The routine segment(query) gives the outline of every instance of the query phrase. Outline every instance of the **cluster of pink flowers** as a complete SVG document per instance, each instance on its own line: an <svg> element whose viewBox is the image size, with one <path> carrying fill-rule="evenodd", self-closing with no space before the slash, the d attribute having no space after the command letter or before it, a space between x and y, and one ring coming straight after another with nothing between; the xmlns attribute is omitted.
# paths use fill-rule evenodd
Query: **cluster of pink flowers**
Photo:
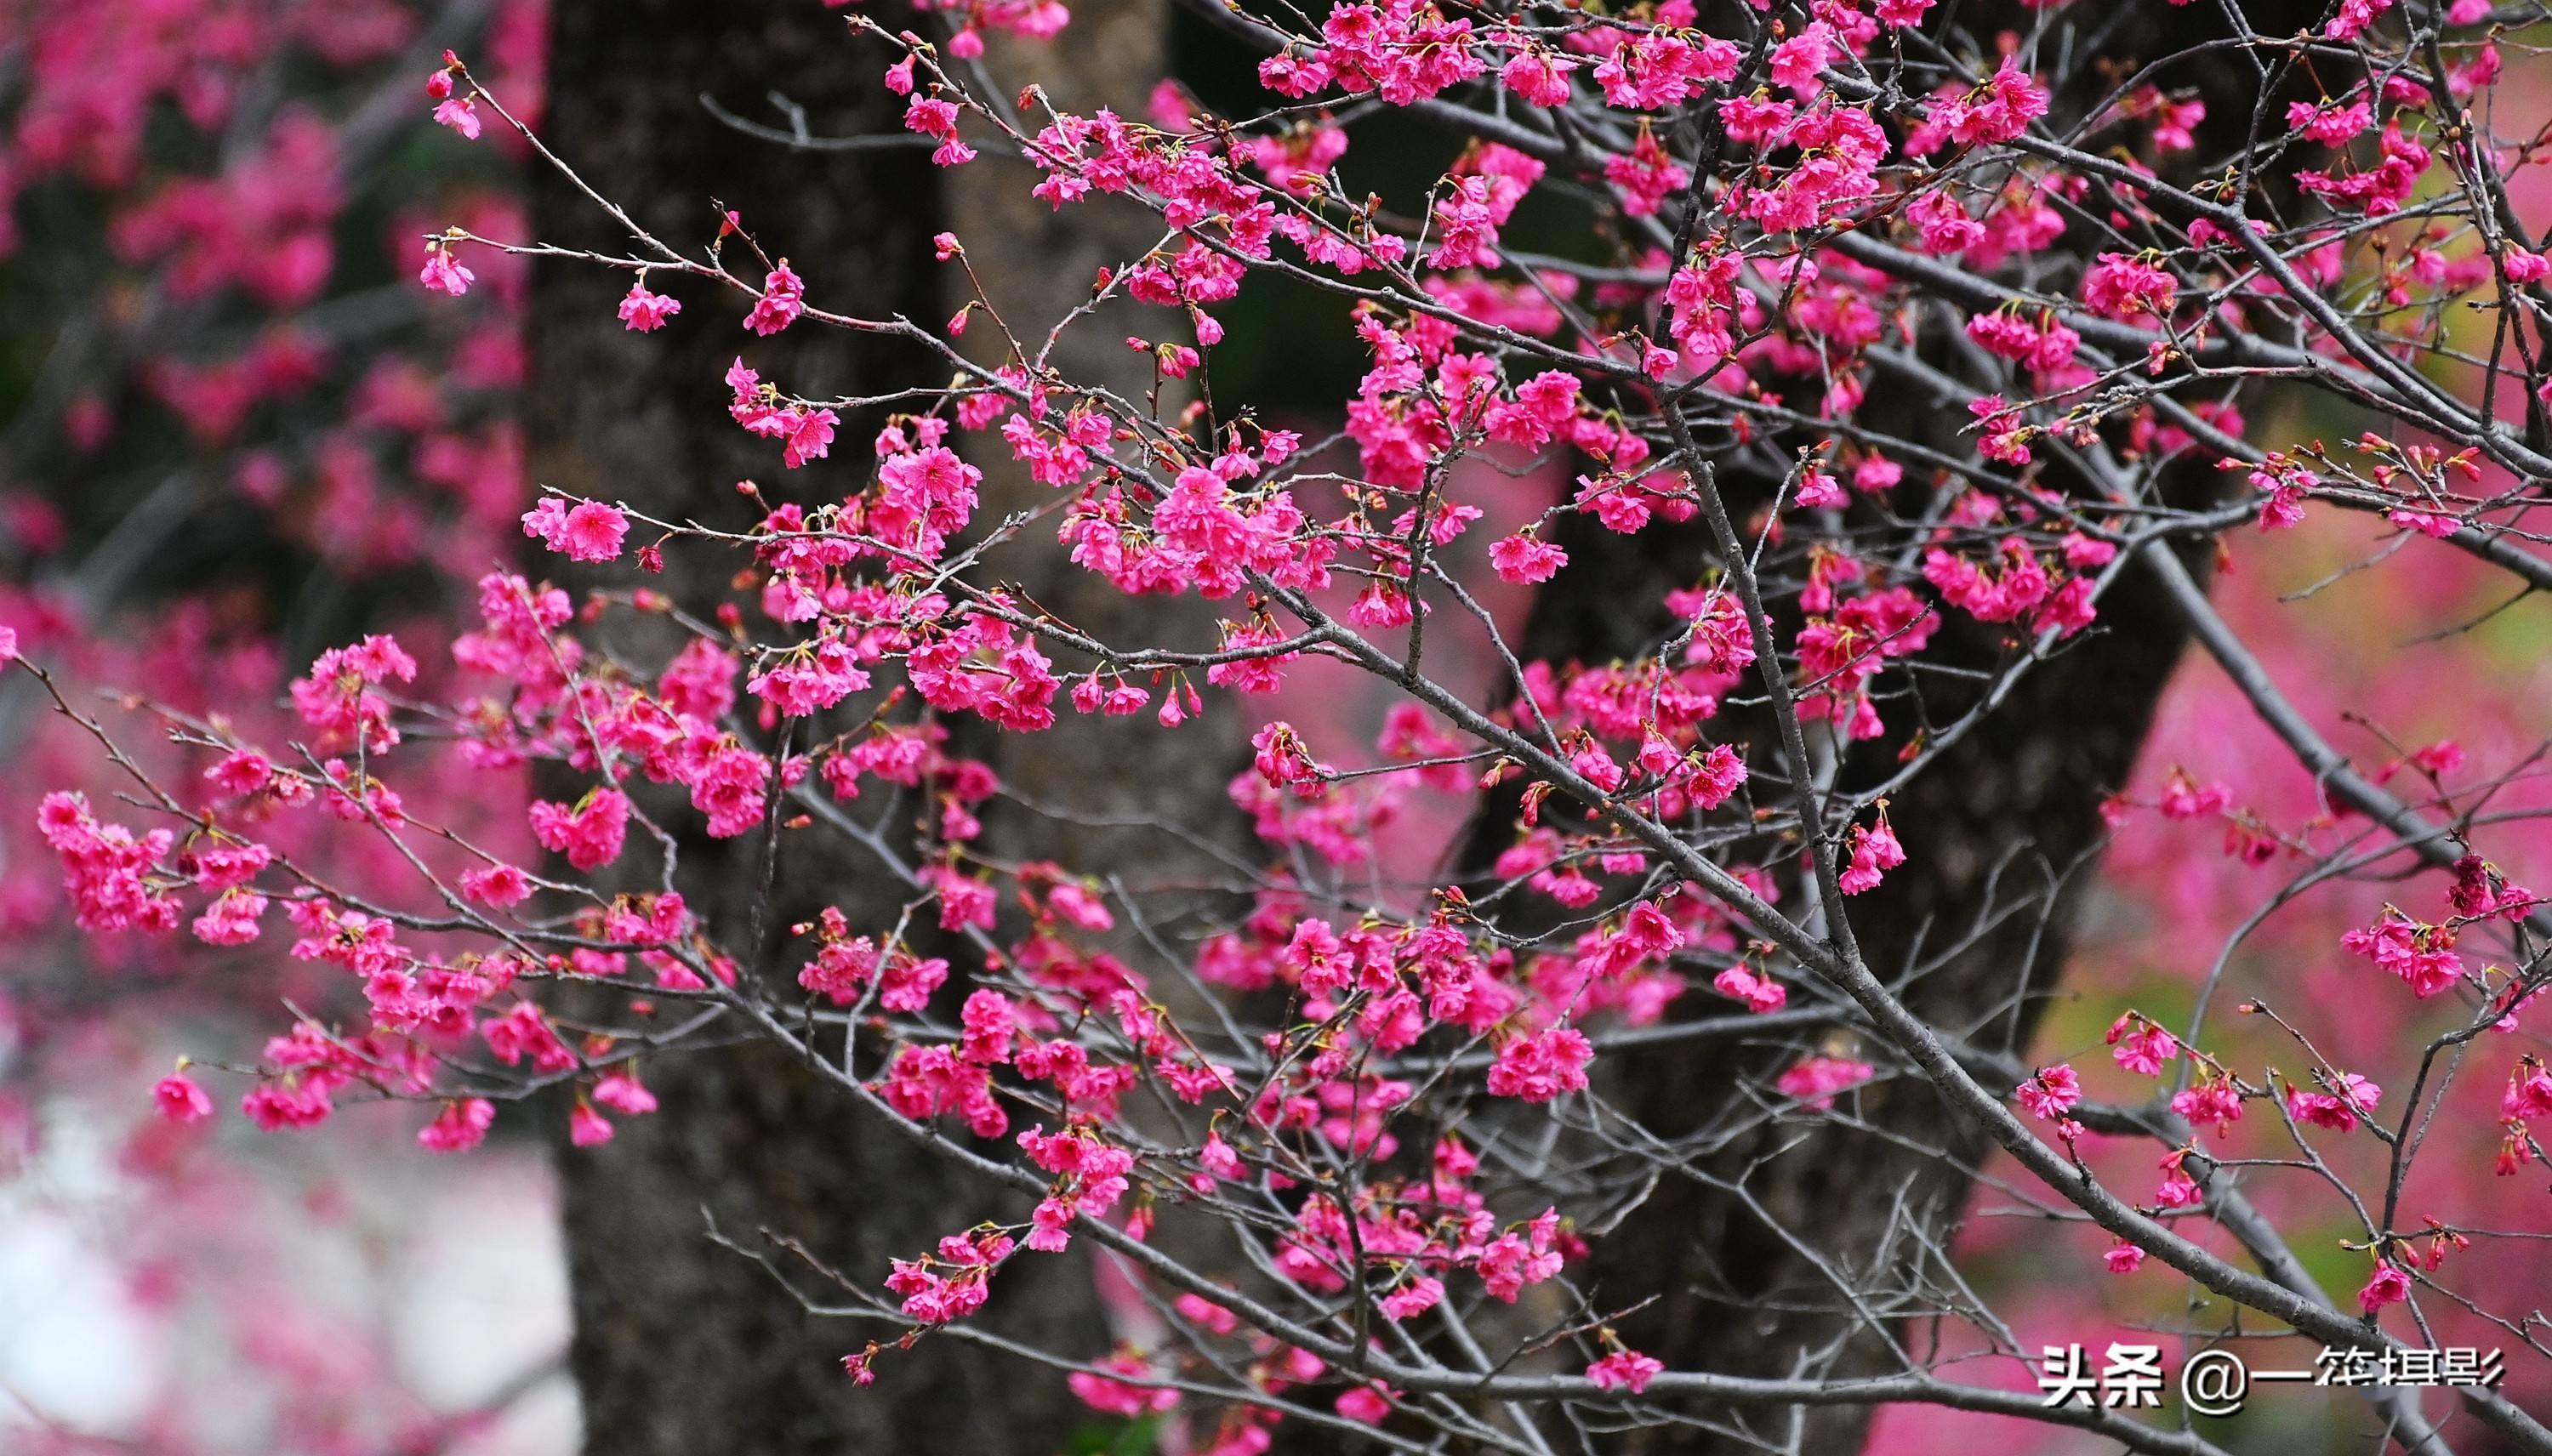
<svg viewBox="0 0 2552 1456"><path fill-rule="evenodd" d="M2382 1094L2382 1089L2363 1077L2353 1074L2335 1074L2330 1078L2331 1092L2312 1092L2290 1086L2287 1094L2288 1111L2299 1121L2342 1132L2353 1130L2362 1118L2369 1117Z"/></svg>
<svg viewBox="0 0 2552 1456"><path fill-rule="evenodd" d="M1572 1092L1583 1091L1588 1084L1585 1068L1593 1053L1584 1035L1572 1028L1558 1027L1535 1035L1515 1038L1503 1047L1488 1074L1487 1087L1493 1095L1517 1097L1529 1101L1546 1101Z"/></svg>
<svg viewBox="0 0 2552 1456"><path fill-rule="evenodd" d="M180 906L164 884L154 884L154 872L175 841L172 832L161 828L139 835L121 824L102 824L93 818L84 795L58 791L46 796L39 815L39 826L61 864L64 889L70 897L82 930L170 930L179 922Z"/></svg>
<svg viewBox="0 0 2552 1456"><path fill-rule="evenodd" d="M546 497L522 518L525 535L541 540L545 546L578 562L594 563L613 561L619 556L628 528L627 518L618 509L593 501L583 501L570 505L556 496Z"/></svg>

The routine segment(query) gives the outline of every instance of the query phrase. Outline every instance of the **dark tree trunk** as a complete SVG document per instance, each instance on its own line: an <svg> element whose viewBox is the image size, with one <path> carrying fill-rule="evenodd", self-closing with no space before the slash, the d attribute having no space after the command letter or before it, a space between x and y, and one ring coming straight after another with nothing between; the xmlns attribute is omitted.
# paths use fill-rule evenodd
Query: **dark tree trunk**
<svg viewBox="0 0 2552 1456"><path fill-rule="evenodd" d="M1855 1094L1854 1115L1870 1130L1831 1126L1803 1135L1795 1121L1751 1126L1738 1084L1779 1069L1783 1054L1718 1045L1618 1053L1609 1060L1608 1098L1654 1133L1696 1149L1693 1177L1665 1174L1594 1247L1594 1303L1610 1310L1661 1296L1618 1326L1625 1341L1678 1369L1772 1378L1867 1373L1879 1351L1855 1335L1857 1316L1815 1262L1846 1273L1857 1290L1905 1289L1952 1236L1974 1164L1990 1146L1917 1077L1888 1081ZM2153 584L2138 572L2103 598L2103 629L2032 673L1994 715L1890 800L1909 862L1848 907L1865 958L1885 981L1967 937L1992 902L2036 893L2053 901L1977 935L1904 991L1914 1012L1991 1052L2021 1053L2073 940L2099 836L2098 798L2125 783L2184 639ZM1600 662L1648 651L1668 623L1623 609L1698 579L1712 556L1698 524L1623 537L1574 516L1559 534L1572 566L1539 595L1519 646L1525 660ZM1869 1410L1834 1405L1801 1411L1804 1452L1858 1450ZM1648 1453L1761 1450L1688 1425L1638 1431L1625 1449ZM1929 657L1984 671L1997 664L1998 632L1945 625ZM1711 1412L1780 1448L1792 1413L1755 1409ZM1881 778L1900 736L1848 758L1845 783ZM1470 857L1481 864L1509 837L1510 805L1484 815ZM1715 726L1750 741L1758 761L1771 747L1769 724L1732 718ZM1955 721L1962 704L1927 687L1932 722ZM1769 1221L1727 1190L1742 1182Z"/></svg>
<svg viewBox="0 0 2552 1456"><path fill-rule="evenodd" d="M1248 754L1238 706L1225 696L1201 720L1162 729L1149 713L1112 719L1064 711L1052 731L1002 746L1002 778L1020 804L996 805L987 831L1010 854L1060 861L1074 874L1113 874L1136 890L1177 881L1180 890L1146 898L1156 931L1181 932L1193 911L1225 900L1209 860L1161 828L1168 824L1226 845L1245 846L1249 837L1225 790ZM1030 356L1043 348L1052 323L1089 300L1102 269L1122 272L1160 238L1158 215L1125 199L1099 195L1059 210L1030 194L1022 167L997 172L969 167L950 188L948 225L963 239L975 278ZM1131 110L1165 71L1168 17L1165 0L1091 0L1077 4L1060 48L993 37L984 61L1006 95L1035 82L1059 111ZM1067 559L1046 523L991 554L990 572L1099 641L1125 648L1169 645L1202 651L1218 644L1218 604L1191 597L1131 596ZM1046 364L1063 379L1142 402L1157 384L1150 358L1123 347L1130 334L1158 340L1176 315L1119 299L1103 306L1056 341ZM999 439L989 433L959 444L986 476L979 525L1055 502L1055 488L1035 483ZM1008 362L1008 343L980 313L963 339L968 357L990 366ZM1175 419L1190 396L1173 380L1159 394L1159 415ZM1139 965L1152 957L1121 933L1115 948ZM1098 666L1066 653L1058 674ZM1179 1007L1180 988L1165 982L1156 990Z"/></svg>
<svg viewBox="0 0 2552 1456"><path fill-rule="evenodd" d="M1648 1129L1697 1149L1694 1178L1667 1174L1594 1249L1597 1307L1623 1308L1653 1293L1663 1297L1620 1324L1623 1339L1676 1369L1773 1378L1888 1373L1892 1360L1827 1273L1842 1272L1876 1316L1919 1353L1920 1333L1892 1319L1892 1293L1909 1308L1937 1305L1938 1272L1989 1143L1917 1076L1888 1081L1854 1094L1858 1128L1746 1125L1738 1083L1776 1070L1790 1054L1714 1046L1706 1052L1667 1048L1613 1057L1608 1094ZM1892 819L1910 861L1848 907L1867 964L1891 983L1917 958L1933 964L1902 992L1913 1012L1988 1053L2021 1056L2081 925L2102 834L2099 799L2127 783L2186 635L2150 575L2132 569L2102 601L2099 625L2032 674L1994 714L1892 799ZM1559 536L1572 565L1538 596L1519 647L1526 660L1601 662L1650 651L1667 623L1624 608L1697 581L1716 555L1699 523L1624 537L1572 516ZM1734 1435L1674 1425L1639 1431L1624 1449L1654 1456L1783 1449L1834 1454L1861 1449L1872 1410L1844 1406L1702 1411ZM1957 455L1973 449L1955 429L1966 405L1882 372L1860 416L1862 424ZM2194 155L2216 157L2239 144L2256 83L2248 61L2228 53L2183 62L2159 78L2215 102ZM2160 43L2142 16L2108 35L2102 59L2057 107L2075 115ZM2008 650L2000 628L1946 624L1928 659L1989 672ZM1902 699L1887 708L1894 733L1846 757L1845 786L1883 780L1910 725ZM2174 501L2194 502L2218 487L2213 468L2191 461L2168 468L2160 484ZM1512 802L1491 806L1477 826L1469 860L1483 866L1512 834ZM2002 4L1968 8L1967 28L1978 36L2027 19ZM1966 709L1962 692L1925 687L1927 721L1947 725ZM1766 754L1774 744L1760 713L1716 725ZM1762 486L1721 476L1742 530ZM1993 904L2033 894L2044 906L1978 931ZM2219 22L2171 11L2176 46ZM2092 495L2050 461L2042 482ZM2202 546L2182 555L2204 580L2213 559ZM1937 330L1921 352L1948 360ZM2261 28L2302 20L2283 10ZM1866 1053L1844 1037L1828 1050ZM1742 1184L1761 1212L1728 1190Z"/></svg>
<svg viewBox="0 0 2552 1456"><path fill-rule="evenodd" d="M791 1059L764 1048L660 1058L645 1069L665 1110L623 1121L612 1144L561 1155L576 1324L572 1363L584 1404L586 1450L621 1456L928 1450L1044 1453L1090 1419L1057 1376L1008 1368L988 1377L985 1351L937 1338L888 1360L875 1387L856 1392L838 1362L883 1329L811 1314L762 1267L707 1237L708 1219L735 1242L769 1251L762 1230L785 1235L874 1290L889 1265L985 1216L1025 1211L888 1130ZM841 17L809 0L563 0L553 7L548 142L599 191L669 243L691 248L715 231L711 200L735 210L773 256L793 258L817 303L862 317L943 317L947 307L928 242L948 212L944 181L919 150L801 152L738 134L701 103L787 128L769 93L795 101L815 137L898 133L901 103L879 83L887 56L852 42ZM738 353L794 391L819 396L871 392L945 376L920 351L805 324L770 341L741 332L737 301L672 282L687 311L660 335L628 335L613 316L626 274L545 261L535 270L527 430L539 481L680 518L748 525L732 485L757 477L773 499L835 500L866 485L874 420L846 418L832 458L795 473L725 418L724 369ZM797 963L784 937L789 920L817 904L838 903L855 916L904 897L875 864L810 834L793 850L763 945L744 946L762 837L685 842L682 884L694 907L764 985L785 985ZM1087 1357L1108 1348L1086 1266L1075 1257L1018 1260L999 1281L989 1322L1005 1332ZM543 241L620 253L632 245L565 179L544 173L535 181L534 230ZM734 560L676 550L664 587L693 600L719 592ZM808 1295L847 1302L781 1253Z"/></svg>
<svg viewBox="0 0 2552 1456"><path fill-rule="evenodd" d="M1706 1182L1670 1174L1619 1228L1596 1244L1598 1302L1616 1308L1652 1290L1665 1297L1623 1327L1624 1338L1679 1368L1766 1377L1871 1373L1883 1358L1817 1259L1865 1292L1940 1289L1938 1256L1951 1243L1974 1166L1991 1146L1918 1077L1900 1077L1856 1093L1851 1111L1868 1130L1830 1126L1803 1137L1794 1122L1758 1125L1699 1161ZM2103 601L2103 618L2118 625L2033 673L1996 714L1892 799L1892 818L1910 861L1848 907L1865 957L1885 980L1967 936L1996 898L2047 897L1975 938L1905 990L1915 1013L1992 1053L2021 1054L2074 939L2101 832L2096 801L2126 781L2184 638L2141 573L2125 578ZM1620 1057L1617 1094L1627 1111L1667 1137L1695 1137L1736 1110L1735 1082L1771 1071L1759 1058L1725 1051ZM1806 1452L1858 1450L1870 1411L1840 1405L1800 1411ZM1644 1431L1638 1451L1684 1452L1753 1449L1685 1426ZM1722 1412L1778 1442L1789 1412ZM1949 660L1989 667L1990 644L1970 639ZM1740 1183L1763 1214L1725 1190Z"/></svg>

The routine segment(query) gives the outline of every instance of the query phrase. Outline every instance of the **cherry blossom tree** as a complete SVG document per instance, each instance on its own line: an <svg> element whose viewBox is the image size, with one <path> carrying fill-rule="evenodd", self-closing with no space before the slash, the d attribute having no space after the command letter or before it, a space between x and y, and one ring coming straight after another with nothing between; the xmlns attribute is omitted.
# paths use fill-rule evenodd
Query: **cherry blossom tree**
<svg viewBox="0 0 2552 1456"><path fill-rule="evenodd" d="M1363 1442L1379 1450L1846 1450L2054 1428L2135 1451L2213 1452L2245 1438L2115 1403L2049 1400L2044 1307L2084 1287L2149 1291L2142 1306L2182 1352L2499 1348L2504 1380L2314 1392L2332 1449L2552 1451L2537 1283L2551 1092L2529 1005L2546 981L2540 674L2524 662L2552 469L2551 306L2515 9L2340 1L2270 16L2229 4L1201 7L1258 88L1146 88L1150 56L1077 69L1078 27L1158 43L1159 17L992 2L914 14L800 8L769 29L563 6L554 116L459 50L424 74L438 141L519 147L541 181L513 226L463 215L428 227L417 283L460 308L530 263L534 406L521 425L544 490L519 518L536 555L478 575L476 623L431 665L394 633L363 634L314 656L283 713L192 705L146 682L103 709L21 640L10 667L122 779L38 811L81 929L161 957L188 940L332 968L325 1003L293 1004L256 1060L179 1069L152 1092L173 1125L237 1114L272 1130L394 1113L462 1155L507 1121L563 1128L588 1428L600 1443L693 1445L683 1409L747 1410L774 1450L845 1433L1042 1450L1081 1406L1145 1441L1223 1456ZM1322 301L1359 351L1353 396L1300 417L1216 389L1258 296ZM859 77L773 122L719 98L806 55L808 16ZM1357 147L1443 143L1409 195L1351 183ZM457 780L531 769L535 787L500 842ZM2396 581L2353 637L2316 639L2288 619Z"/></svg>

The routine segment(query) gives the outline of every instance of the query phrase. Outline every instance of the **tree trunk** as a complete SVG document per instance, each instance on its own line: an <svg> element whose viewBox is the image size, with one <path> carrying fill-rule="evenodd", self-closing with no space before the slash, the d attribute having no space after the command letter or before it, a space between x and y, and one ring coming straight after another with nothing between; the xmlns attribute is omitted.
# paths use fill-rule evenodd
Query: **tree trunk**
<svg viewBox="0 0 2552 1456"><path fill-rule="evenodd" d="M856 1392L838 1362L883 1329L814 1315L766 1269L709 1239L707 1229L770 1253L761 1231L787 1235L874 1291L894 1256L907 1256L991 1213L1015 1219L1026 1209L873 1122L791 1058L766 1047L659 1058L645 1069L665 1110L623 1121L612 1144L561 1153L576 1327L571 1363L583 1397L586 1450L621 1456L929 1450L1042 1453L1091 1420L1056 1375L1017 1370L985 1379L988 1352L938 1337L883 1362L876 1386ZM888 56L852 42L841 17L805 0L701 5L681 0L561 0L553 8L547 140L598 191L678 248L711 237L716 205L735 209L771 255L793 257L817 303L862 317L943 317L948 306L929 241L952 208L922 150L806 151L739 134L702 104L789 130L770 93L786 95L815 138L900 134L901 103L879 81ZM728 423L722 374L738 353L794 391L819 396L874 392L945 376L920 351L805 324L768 341L741 332L736 300L678 284L687 311L659 335L627 334L613 316L626 274L546 260L535 269L527 429L538 480L666 515L739 526L751 521L730 487L756 476L773 499L839 499L868 483L870 419L846 418L832 459L784 473L771 447ZM765 985L785 985L795 968L784 928L815 904L840 904L854 917L904 896L878 869L830 845L795 844L763 945L743 945L762 845L758 835L684 843L683 887L696 910ZM1001 1276L986 1320L1002 1332L1084 1356L1104 1353L1110 1338L1079 1256L1020 1259ZM618 253L630 243L567 180L536 168L533 230L542 241ZM722 590L732 560L676 550L663 588L693 602ZM986 157L955 185L1025 188L1021 170ZM773 1254L812 1298L847 1303L784 1252Z"/></svg>
<svg viewBox="0 0 2552 1456"><path fill-rule="evenodd" d="M1922 1289L1925 1264L1947 1246L1986 1140L1917 1076L1887 1081L1851 1095L1861 1130L1832 1125L1804 1135L1794 1120L1726 1133L1748 1116L1739 1082L1763 1078L1795 1054L1712 1045L1616 1053L1605 1090L1621 1110L1663 1138L1696 1149L1695 1178L1668 1172L1594 1248L1595 1304L1620 1309L1654 1292L1662 1298L1618 1325L1625 1341L1677 1369L1773 1378L1870 1373L1875 1354L1819 1260L1865 1291ZM1886 981L1965 938L1996 901L2036 893L2049 902L1976 934L1904 991L1909 1008L1935 1026L1967 1031L1980 1051L2021 1054L2070 948L2101 834L2098 799L2125 784L2184 639L2153 583L2136 572L2102 599L2103 629L2033 672L1996 712L1891 799L1891 816L1909 861L1848 909L1867 963ZM1620 610L1695 579L1708 556L1696 528L1650 530L1627 539L1575 516L1559 536L1572 566L1541 593L1520 646L1525 659L1600 661L1642 652L1666 626ZM1799 1411L1805 1452L1858 1450L1871 1411L1833 1405ZM1986 672L1997 664L1998 631L1946 623L1927 658ZM1684 1425L1641 1430L1626 1449L1647 1453L1759 1450L1755 1444ZM1884 777L1902 733L1847 756L1845 784ZM1712 1412L1780 1449L1790 1413ZM1493 814L1482 822L1471 858L1485 864L1514 820ZM1773 746L1768 723L1722 722L1759 757ZM1931 722L1954 722L1962 705L1927 691ZM1742 1183L1767 1219L1728 1190Z"/></svg>
<svg viewBox="0 0 2552 1456"><path fill-rule="evenodd" d="M1170 824L1224 845L1247 843L1246 829L1224 790L1248 757L1238 704L1223 696L1205 717L1175 729L1159 727L1150 713L1108 719L1065 711L1047 733L999 747L1004 783L1019 803L996 805L985 822L995 842L1018 857L1059 860L1073 874L1113 873L1133 888L1175 879L1191 890L1158 897L1159 930L1176 929L1188 911L1219 901L1208 859L1159 827ZM1025 167L968 168L951 181L948 224L964 242L973 276L1030 357L1042 350L1053 323L1090 299L1102 269L1120 273L1143 257L1162 232L1157 214L1126 199L1097 194L1060 210L1030 194ZM1073 22L1057 47L993 36L984 60L999 92L1012 95L1033 81L1062 112L1131 111L1166 70L1166 0L1090 0L1073 5ZM1112 646L1210 649L1218 644L1218 605L1195 597L1134 597L1068 560L1046 523L991 554L990 571L1075 627ZM1104 305L1056 340L1046 364L1059 377L1141 402L1156 385L1151 358L1123 346L1129 335L1161 340L1166 321L1185 327L1175 314L1119 298ZM1054 502L1055 489L1035 482L996 435L988 433L959 443L986 477L978 524ZM988 366L1010 362L1007 340L980 312L963 338L967 356ZM1172 380L1158 395L1161 416L1175 418L1190 396ZM1076 659L1057 662L1058 675L1099 666ZM948 286L962 289L966 275L951 267ZM1120 934L1118 950L1148 959ZM1175 986L1158 989L1182 1012Z"/></svg>
<svg viewBox="0 0 2552 1456"><path fill-rule="evenodd" d="M1913 1333L1895 1314L1938 1306L1939 1271L1989 1141L1917 1077L1897 1078L1850 1094L1857 1127L1745 1124L1740 1081L1763 1078L1797 1050L1667 1047L1613 1056L1606 1094L1651 1131L1693 1149L1696 1178L1667 1173L1594 1248L1595 1305L1612 1310L1662 1296L1618 1326L1623 1340L1677 1369L1772 1378L1890 1374L1892 1359L1828 1274L1840 1271L1900 1339ZM1917 957L1939 962L1903 992L1915 1014L1989 1053L2022 1056L2076 935L2103 834L2098 801L2126 784L2187 635L2155 581L2132 569L2102 600L2098 626L2032 673L1991 717L1892 798L1892 817L1909 862L1848 907L1868 966L1891 982ZM1572 565L1539 594L1518 649L1525 660L1601 662L1648 652L1666 629L1658 599L1697 580L1716 555L1699 523L1621 536L1572 515L1557 536ZM1784 1410L1729 1408L1697 1412L1722 1427L1660 1426L1634 1433L1624 1450L1654 1456L1783 1449L1840 1454L1862 1446L1873 1409L1841 1405ZM2246 59L2229 53L2182 61L2158 79L2215 102L2192 156L2214 157L2238 145L2256 84ZM1956 455L1973 450L1956 430L1966 403L1882 376L1859 414L1861 424ZM2074 95L2058 97L2058 112L2077 115L2160 44L2151 16L2114 28ZM2003 630L1961 621L1945 624L1926 660L1989 672L2001 657ZM1909 725L1899 702L1889 737L1847 754L1840 780L1846 787L1886 778ZM1476 827L1468 859L1481 867L1510 839L1513 797L1490 806ZM2162 476L2165 495L2186 505L2218 488L2211 467L2181 461ZM1760 756L1776 746L1761 713L1717 725ZM1980 37L2027 18L2001 3L1969 7L1967 27ZM2034 891L2046 905L1972 934L1994 902ZM1946 725L1965 711L1962 691L1925 688L1928 721ZM1761 487L1721 476L1741 528ZM2221 22L2172 11L2176 46ZM2284 8L2257 23L2265 34L2303 18ZM1953 355L1936 329L1921 352L1941 364ZM2212 553L2192 546L2182 557L2204 580ZM2049 461L2040 480L2069 489L2064 463Z"/></svg>

